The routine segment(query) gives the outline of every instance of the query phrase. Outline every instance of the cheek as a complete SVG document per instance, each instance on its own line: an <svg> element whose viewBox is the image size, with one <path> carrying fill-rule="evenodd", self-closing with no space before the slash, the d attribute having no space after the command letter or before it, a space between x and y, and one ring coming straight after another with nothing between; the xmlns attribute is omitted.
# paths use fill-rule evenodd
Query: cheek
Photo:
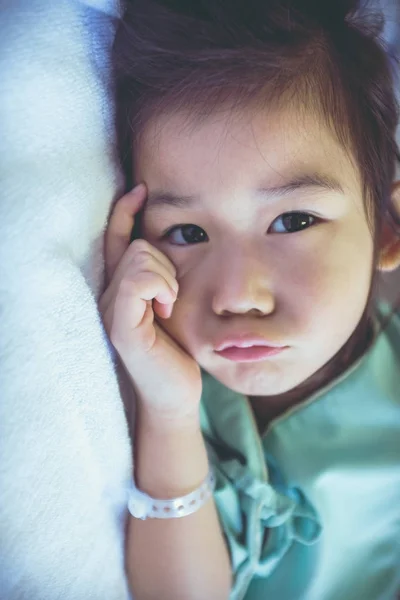
<svg viewBox="0 0 400 600"><path fill-rule="evenodd" d="M320 230L308 247L300 246L285 259L285 264L281 265L281 282L277 285L283 302L288 309L292 319L297 322L299 330L313 331L332 330L342 323L346 331L356 325L364 310L371 282L373 245L369 233L363 232L356 234L353 227L343 229L329 227L326 231Z"/></svg>
<svg viewBox="0 0 400 600"><path fill-rule="evenodd" d="M290 269L295 283L320 293L333 293L338 289L356 293L359 288L364 292L369 285L372 273L373 242L367 228L366 224L359 219L349 217L344 223L340 221L323 226L315 230L316 237L310 238L310 246L299 247L297 251L293 252Z"/></svg>
<svg viewBox="0 0 400 600"><path fill-rule="evenodd" d="M321 339L323 343L327 342L336 351L349 337L357 326L365 308L371 281L371 266L368 260L358 253L345 255L341 259L333 260L328 264L325 260L324 270L316 272L314 281L310 283L309 291L311 298L310 303L307 309L308 321L316 336Z"/></svg>
<svg viewBox="0 0 400 600"><path fill-rule="evenodd" d="M349 227L341 237L339 243L332 245L332 250L329 255L328 266L332 283L329 287L337 289L340 294L345 297L347 303L361 301L368 295L372 275L373 249L373 241L369 233L363 223L355 219L353 227Z"/></svg>

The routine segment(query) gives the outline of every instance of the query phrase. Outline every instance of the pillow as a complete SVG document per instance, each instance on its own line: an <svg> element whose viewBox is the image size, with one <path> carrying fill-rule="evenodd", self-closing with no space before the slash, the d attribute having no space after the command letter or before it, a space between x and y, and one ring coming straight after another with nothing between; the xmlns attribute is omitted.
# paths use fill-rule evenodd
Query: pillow
<svg viewBox="0 0 400 600"><path fill-rule="evenodd" d="M109 55L121 7L113 1L13 0L0 9L0 178L1 182L0 217L0 459L0 586L2 600L38 599L45 600L126 600L129 596L124 569L124 526L127 517L125 491L132 472L132 450L117 370L95 305L103 286L103 237L112 202L123 194L123 177L116 160Z"/></svg>

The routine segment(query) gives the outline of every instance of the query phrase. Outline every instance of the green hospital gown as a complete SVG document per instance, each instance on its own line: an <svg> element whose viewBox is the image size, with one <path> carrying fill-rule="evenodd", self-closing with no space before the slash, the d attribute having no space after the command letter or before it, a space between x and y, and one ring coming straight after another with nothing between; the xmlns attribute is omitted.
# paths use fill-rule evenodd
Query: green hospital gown
<svg viewBox="0 0 400 600"><path fill-rule="evenodd" d="M396 315L363 356L333 381L304 402L273 421L261 439L248 398L229 389L202 370L203 390L201 405L201 425L210 461L215 471L217 482L214 496L231 557L233 576L232 600L394 600L400 589L400 315ZM378 309L384 316L389 307L381 301Z"/></svg>

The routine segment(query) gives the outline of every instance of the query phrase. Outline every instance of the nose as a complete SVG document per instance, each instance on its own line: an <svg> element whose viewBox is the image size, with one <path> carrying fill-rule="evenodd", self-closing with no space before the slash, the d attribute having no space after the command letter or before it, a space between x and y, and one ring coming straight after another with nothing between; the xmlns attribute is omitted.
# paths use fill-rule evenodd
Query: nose
<svg viewBox="0 0 400 600"><path fill-rule="evenodd" d="M229 253L224 260L218 261L218 271L214 277L212 307L214 313L220 316L247 315L255 317L268 315L273 312L275 307L275 299L270 287L270 279L266 265L258 258L237 250Z"/></svg>

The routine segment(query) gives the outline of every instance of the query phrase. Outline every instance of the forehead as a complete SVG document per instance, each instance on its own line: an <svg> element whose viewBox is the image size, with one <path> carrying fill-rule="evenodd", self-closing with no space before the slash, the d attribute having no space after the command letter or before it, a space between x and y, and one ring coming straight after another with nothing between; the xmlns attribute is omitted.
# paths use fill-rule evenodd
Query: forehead
<svg viewBox="0 0 400 600"><path fill-rule="evenodd" d="M299 176L312 172L323 172L342 181L343 186L353 190L360 185L358 172L350 156L321 121L312 116L293 111L261 110L238 114L233 111L212 115L199 124L189 121L185 115L164 115L149 121L134 149L134 170L138 179L166 188L180 186L180 193L201 192L204 187L216 189L220 186L253 186L255 181L277 186L292 176Z"/></svg>

